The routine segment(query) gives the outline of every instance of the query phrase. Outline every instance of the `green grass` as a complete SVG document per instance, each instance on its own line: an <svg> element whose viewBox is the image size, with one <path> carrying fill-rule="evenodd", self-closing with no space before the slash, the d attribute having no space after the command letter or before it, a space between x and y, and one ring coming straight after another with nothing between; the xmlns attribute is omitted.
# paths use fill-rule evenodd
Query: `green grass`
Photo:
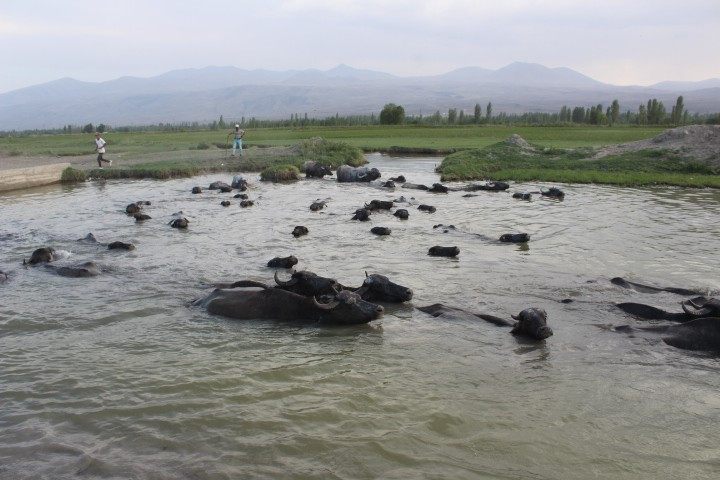
<svg viewBox="0 0 720 480"><path fill-rule="evenodd" d="M84 171L72 168L73 167L67 167L62 171L61 176L61 183L75 183L84 182L86 179L86 175Z"/></svg>
<svg viewBox="0 0 720 480"><path fill-rule="evenodd" d="M303 140L319 137L332 141L339 141L364 150L424 153L445 153L462 149L481 148L503 140L515 132L529 141L544 146L567 148L608 145L649 138L661 132L664 128L623 126L614 127L580 126L561 127L482 125L478 126L365 126L343 127L278 128L248 129L245 137L247 145L280 146L294 145ZM124 133L109 132L103 136L108 142L109 154L131 156L162 152L183 151L207 147L223 149L227 144L227 131L200 131L196 132L146 132ZM0 137L0 152L27 155L58 155L63 156L92 155L94 151L93 134L59 134L55 135L32 135L17 137Z"/></svg>
<svg viewBox="0 0 720 480"><path fill-rule="evenodd" d="M527 181L535 180L571 183L595 183L634 186L658 184L697 187L709 187L720 188L720 171L713 167L690 160L669 151L652 149L594 159L590 158L595 150L588 148L571 149L545 148L535 145L535 151L529 151L505 142L500 142L484 148L462 151L447 156L438 169L443 181L485 179Z"/></svg>
<svg viewBox="0 0 720 480"><path fill-rule="evenodd" d="M260 173L260 178L262 181L279 182L287 182L297 180L300 173L298 168L295 165L282 164L278 165L273 165L266 168Z"/></svg>

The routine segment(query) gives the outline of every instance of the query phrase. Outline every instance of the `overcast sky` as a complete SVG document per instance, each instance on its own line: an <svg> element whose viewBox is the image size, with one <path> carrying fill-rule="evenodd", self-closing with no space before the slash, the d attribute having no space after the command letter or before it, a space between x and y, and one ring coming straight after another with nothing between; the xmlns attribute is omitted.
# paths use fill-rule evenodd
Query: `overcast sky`
<svg viewBox="0 0 720 480"><path fill-rule="evenodd" d="M174 69L228 64L247 69L328 69L340 63L402 75L438 74L463 66L498 68L514 61L537 62L551 67L567 66L606 83L647 85L663 80L698 80L720 76L720 0L489 0L291 0L182 2L177 0L102 2L82 1L0 0L0 92L67 76L88 81L109 80L123 75L150 76Z"/></svg>

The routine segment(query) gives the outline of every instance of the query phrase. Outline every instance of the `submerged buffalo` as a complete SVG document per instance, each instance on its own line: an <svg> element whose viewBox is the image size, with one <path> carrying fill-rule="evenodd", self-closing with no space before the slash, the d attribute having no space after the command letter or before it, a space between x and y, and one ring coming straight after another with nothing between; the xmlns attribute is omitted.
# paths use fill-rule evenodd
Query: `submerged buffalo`
<svg viewBox="0 0 720 480"><path fill-rule="evenodd" d="M482 184L471 184L466 186L461 189L467 191L476 191L480 190L485 191L491 191L495 192L504 191L510 188L510 184L503 182L491 182L493 181Z"/></svg>
<svg viewBox="0 0 720 480"><path fill-rule="evenodd" d="M372 228L371 229L371 233L372 233L379 236L383 236L390 235L391 233L391 229L384 227L377 226Z"/></svg>
<svg viewBox="0 0 720 480"><path fill-rule="evenodd" d="M350 219L354 220L363 221L368 221L371 213L370 209L362 208L356 210L353 217Z"/></svg>
<svg viewBox="0 0 720 480"><path fill-rule="evenodd" d="M128 215L133 215L137 213L142 212L141 211L145 205L150 205L150 202L146 201L137 201L139 202L132 203L127 205L125 211Z"/></svg>
<svg viewBox="0 0 720 480"><path fill-rule="evenodd" d="M240 204L240 207L245 208L249 207L254 206L254 201L245 199L246 200L241 200Z"/></svg>
<svg viewBox="0 0 720 480"><path fill-rule="evenodd" d="M445 257L455 257L459 255L460 251L459 247L455 246L450 247L442 246L432 246L428 251L428 256Z"/></svg>
<svg viewBox="0 0 720 480"><path fill-rule="evenodd" d="M412 300L413 296L413 291L409 288L390 281L388 277L378 274L373 274L369 275L365 272L366 277L362 286L356 289L352 289L347 287L341 287L345 290L350 290L359 295L366 301L394 303L400 303Z"/></svg>
<svg viewBox="0 0 720 480"><path fill-rule="evenodd" d="M329 176L333 174L330 165L323 165L318 162L314 161L306 161L303 166L301 171L305 172L307 178L322 178L326 175Z"/></svg>
<svg viewBox="0 0 720 480"><path fill-rule="evenodd" d="M372 200L369 204L365 204L364 208L371 211L384 210L390 210L394 205L393 201L376 200Z"/></svg>
<svg viewBox="0 0 720 480"><path fill-rule="evenodd" d="M541 187L540 194L544 197L560 200L564 200L565 193L560 189L556 187L551 187L548 189L542 189Z"/></svg>
<svg viewBox="0 0 720 480"><path fill-rule="evenodd" d="M399 209L395 211L393 215L398 218L402 220L407 220L409 217L409 212L405 209Z"/></svg>
<svg viewBox="0 0 720 480"><path fill-rule="evenodd" d="M390 180L391 181L387 181L381 184L381 187L386 188L392 189L396 188L396 186L394 182Z"/></svg>
<svg viewBox="0 0 720 480"><path fill-rule="evenodd" d="M295 226L292 232L292 235L296 238L300 237L301 236L307 235L309 232L308 228L304 226Z"/></svg>
<svg viewBox="0 0 720 480"><path fill-rule="evenodd" d="M291 268L298 263L298 259L293 255L285 257L275 257L269 261L268 260L267 266L273 268Z"/></svg>
<svg viewBox="0 0 720 480"><path fill-rule="evenodd" d="M221 206L228 207L231 205L231 202L226 200L225 201L221 201L220 204Z"/></svg>
<svg viewBox="0 0 720 480"><path fill-rule="evenodd" d="M90 261L72 266L65 266L59 267L47 265L46 267L51 269L60 276L74 278L86 278L98 276L100 273L100 267L94 262Z"/></svg>
<svg viewBox="0 0 720 480"><path fill-rule="evenodd" d="M187 218L183 217L173 219L169 224L172 228L181 229L187 229L189 225L189 221Z"/></svg>
<svg viewBox="0 0 720 480"><path fill-rule="evenodd" d="M133 216L136 222L142 222L148 220L150 220L152 217L146 214L142 213L135 213Z"/></svg>
<svg viewBox="0 0 720 480"><path fill-rule="evenodd" d="M233 289L217 289L204 298L196 301L195 305L203 307L210 313L243 320L256 319L273 319L296 322L308 321L326 325L351 325L367 323L380 317L384 311L383 307L363 300L357 294L347 291L333 292L320 301L316 297L299 295L290 291L270 287L257 282L235 282Z"/></svg>
<svg viewBox="0 0 720 480"><path fill-rule="evenodd" d="M115 241L107 245L109 250L113 250L117 249L130 251L135 249L136 248L134 244L119 241Z"/></svg>
<svg viewBox="0 0 720 480"><path fill-rule="evenodd" d="M675 293L675 294L688 296L693 295L702 295L702 293L696 290L672 287L658 287L646 285L629 281L621 277L614 277L609 281L613 284L623 288L632 289L642 293L655 293L664 292Z"/></svg>
<svg viewBox="0 0 720 480"><path fill-rule="evenodd" d="M428 190L428 192L435 193L448 193L448 187L445 186L439 183L434 183L432 187Z"/></svg>
<svg viewBox="0 0 720 480"><path fill-rule="evenodd" d="M218 181L211 183L208 188L208 189L213 190L219 190L224 193L228 193L232 191L232 187L226 183L221 181Z"/></svg>
<svg viewBox="0 0 720 480"><path fill-rule="evenodd" d="M232 197L236 199L246 200L249 198L247 194L241 193L233 195L235 196Z"/></svg>
<svg viewBox="0 0 720 480"><path fill-rule="evenodd" d="M348 165L342 165L337 169L336 176L338 182L370 182L382 176L377 168L361 167L352 167Z"/></svg>
<svg viewBox="0 0 720 480"><path fill-rule="evenodd" d="M339 292L343 287L334 279L320 276L310 271L294 271L289 280L284 281L279 278L277 272L275 272L274 279L278 288L286 290L305 296L312 296L329 295Z"/></svg>
<svg viewBox="0 0 720 480"><path fill-rule="evenodd" d="M517 192L513 193L512 198L517 199L528 201L532 200L532 195L531 193L523 192Z"/></svg>
<svg viewBox="0 0 720 480"><path fill-rule="evenodd" d="M400 183L405 183L406 181L406 177L405 179L404 175L398 175L397 177L393 177L389 179L390 181Z"/></svg>
<svg viewBox="0 0 720 480"><path fill-rule="evenodd" d="M309 208L312 211L317 211L321 210L327 205L327 201L325 200L317 200L311 204Z"/></svg>
<svg viewBox="0 0 720 480"><path fill-rule="evenodd" d="M60 257L55 250L51 247L42 247L37 249L32 253L30 259L26 262L23 258L23 264L34 265L44 263L50 263L58 259Z"/></svg>
<svg viewBox="0 0 720 480"><path fill-rule="evenodd" d="M514 335L522 336L538 340L543 340L553 335L552 329L547 326L547 315L544 310L537 308L528 308L523 310L517 315L511 315L517 322L511 322L496 316L470 312L460 309L449 307L442 304L435 304L425 307L421 307L418 309L435 317L452 318L476 317L489 322L495 325L502 326L512 327L511 333Z"/></svg>
<svg viewBox="0 0 720 480"><path fill-rule="evenodd" d="M636 303L628 302L616 304L617 308L621 309L622 311L639 319L648 320L667 320L679 322L686 322L703 317L720 317L720 299L714 298L696 297L696 298L684 301L681 304L682 312L675 313L666 311L652 306Z"/></svg>
<svg viewBox="0 0 720 480"><path fill-rule="evenodd" d="M202 188L199 186L195 186L191 189L191 193L194 194L201 194L202 192Z"/></svg>
<svg viewBox="0 0 720 480"><path fill-rule="evenodd" d="M529 242L530 238L529 234L525 233L513 233L509 234L504 234L499 237L499 241L505 243L524 243Z"/></svg>
<svg viewBox="0 0 720 480"><path fill-rule="evenodd" d="M406 182L407 183L404 183L402 188L413 189L426 191L430 190L428 189L430 188L423 184L418 184Z"/></svg>
<svg viewBox="0 0 720 480"><path fill-rule="evenodd" d="M231 187L240 191L246 191L248 187L248 183L246 179L239 175L235 175L232 180L231 183Z"/></svg>
<svg viewBox="0 0 720 480"><path fill-rule="evenodd" d="M430 213L432 213L436 212L436 207L424 204L422 204L418 206L418 210L423 211Z"/></svg>
<svg viewBox="0 0 720 480"><path fill-rule="evenodd" d="M640 327L625 325L615 327L609 326L612 331L630 334L651 335L658 334L664 343L674 347L687 350L720 353L720 316L695 318L684 323L668 325L659 325Z"/></svg>

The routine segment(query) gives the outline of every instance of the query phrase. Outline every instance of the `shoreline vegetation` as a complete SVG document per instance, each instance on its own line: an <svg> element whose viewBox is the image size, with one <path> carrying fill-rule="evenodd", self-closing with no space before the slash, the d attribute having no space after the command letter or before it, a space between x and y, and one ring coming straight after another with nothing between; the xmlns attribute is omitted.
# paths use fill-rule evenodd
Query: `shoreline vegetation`
<svg viewBox="0 0 720 480"><path fill-rule="evenodd" d="M617 150L607 154L602 151L667 134L662 127L602 126L510 126L506 125L437 127L403 125L399 126L374 126L259 129L250 131L250 140L242 158L229 156L224 139L225 132L210 131L176 132L110 132L105 134L109 148L108 158L115 160L113 168L97 169L88 134L29 135L0 138L0 159L21 161L50 156L73 165L63 175L63 182L80 182L87 178L121 179L128 178L149 178L162 179L216 172L265 172L268 180L288 181L307 159L337 167L343 163L355 166L365 163L362 152L379 152L394 155L446 155L438 170L443 181L469 180L542 181L566 183L592 183L628 186L664 185L720 188L720 158L715 162L701 161L660 144L630 151ZM683 129L709 128L688 126Z"/></svg>

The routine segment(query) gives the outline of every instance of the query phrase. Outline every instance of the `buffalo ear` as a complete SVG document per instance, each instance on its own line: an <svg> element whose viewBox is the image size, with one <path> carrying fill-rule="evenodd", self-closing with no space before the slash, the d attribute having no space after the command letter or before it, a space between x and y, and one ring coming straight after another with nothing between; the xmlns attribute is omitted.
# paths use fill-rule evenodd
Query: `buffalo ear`
<svg viewBox="0 0 720 480"><path fill-rule="evenodd" d="M520 320L520 316L518 315L511 315L511 319L512 317L513 319L518 321Z"/></svg>
<svg viewBox="0 0 720 480"><path fill-rule="evenodd" d="M366 278L370 277L369 276L366 270L365 272Z"/></svg>

